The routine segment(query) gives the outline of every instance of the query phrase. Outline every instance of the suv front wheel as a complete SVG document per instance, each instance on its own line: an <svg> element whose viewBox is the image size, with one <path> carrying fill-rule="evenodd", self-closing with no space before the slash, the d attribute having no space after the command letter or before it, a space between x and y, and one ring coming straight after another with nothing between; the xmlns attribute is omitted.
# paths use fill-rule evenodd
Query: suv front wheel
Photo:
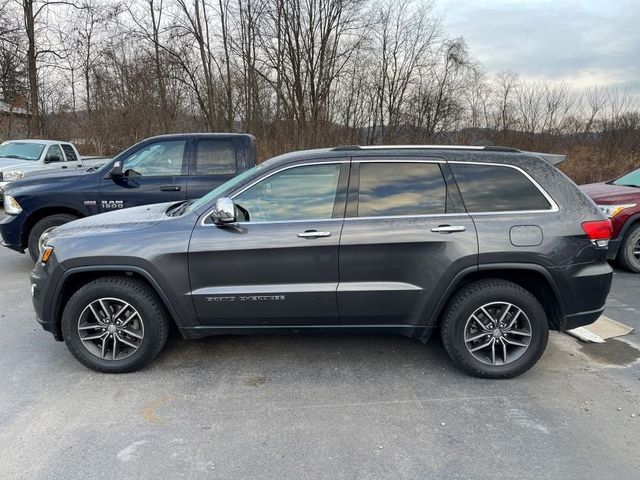
<svg viewBox="0 0 640 480"><path fill-rule="evenodd" d="M514 283L504 280L497 279L477 281L466 285L454 295L447 306L441 326L441 335L444 346L454 363L463 370L475 376L487 378L510 378L521 374L533 366L543 354L548 340L548 321L545 311L539 302L531 293Z"/></svg>
<svg viewBox="0 0 640 480"><path fill-rule="evenodd" d="M104 277L93 281L80 288L69 300L62 316L62 326L63 336L68 349L78 361L95 371L109 373L120 373L133 371L141 368L152 360L160 351L167 340L169 328L169 320L167 311L153 290L145 283L137 279L125 277Z"/></svg>

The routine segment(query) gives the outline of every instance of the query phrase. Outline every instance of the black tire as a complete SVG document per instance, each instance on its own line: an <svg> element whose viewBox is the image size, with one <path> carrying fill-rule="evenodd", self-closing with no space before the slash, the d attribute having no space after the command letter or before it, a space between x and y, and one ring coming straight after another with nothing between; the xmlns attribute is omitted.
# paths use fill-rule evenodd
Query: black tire
<svg viewBox="0 0 640 480"><path fill-rule="evenodd" d="M539 301L530 293L515 283L498 279L478 281L468 284L456 292L446 307L441 325L441 337L446 350L456 366L471 375L484 378L503 379L518 376L533 366L541 357L546 347L548 339L549 323L545 312ZM465 328L467 328L467 321L479 308L493 302L505 302L514 305L524 313L530 324L529 344L519 358L503 365L488 365L477 359L467 348L465 340Z"/></svg>
<svg viewBox="0 0 640 480"><path fill-rule="evenodd" d="M634 250L637 251L640 247L640 224L636 224L630 228L624 237L617 256L619 262L621 266L630 271L636 273L640 273L640 256L634 255Z"/></svg>
<svg viewBox="0 0 640 480"><path fill-rule="evenodd" d="M39 220L31 229L28 236L28 250L31 257L35 263L38 259L40 254L38 244L40 237L47 229L65 224L79 218L80 217L70 214L54 214Z"/></svg>
<svg viewBox="0 0 640 480"><path fill-rule="evenodd" d="M62 316L62 330L64 339L68 349L79 362L93 370L105 373L123 373L138 370L154 359L166 343L170 327L169 315L161 301L156 294L145 282L132 278L116 276L100 278L89 283L80 288L68 301ZM143 336L138 348L128 357L114 360L99 357L89 351L81 339L78 328L81 314L92 302L106 297L121 300L129 304L139 312L140 320L144 325Z"/></svg>

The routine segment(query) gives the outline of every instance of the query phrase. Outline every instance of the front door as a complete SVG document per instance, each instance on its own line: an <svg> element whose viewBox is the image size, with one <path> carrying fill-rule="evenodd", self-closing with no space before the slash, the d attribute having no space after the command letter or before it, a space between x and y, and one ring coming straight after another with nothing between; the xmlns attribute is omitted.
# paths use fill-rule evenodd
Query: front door
<svg viewBox="0 0 640 480"><path fill-rule="evenodd" d="M106 177L101 179L99 211L103 212L117 209L149 204L185 200L187 182L185 156L187 142L183 140L163 140L146 145L133 153L123 160L122 170L124 175L120 177Z"/></svg>
<svg viewBox="0 0 640 480"><path fill-rule="evenodd" d="M338 278L338 250L343 218L349 162L336 162L290 167L268 172L257 182L233 196L234 202L248 213L248 217L233 225L215 226L207 216L197 224L192 236L189 252L189 266L193 299L201 324L209 326L263 325L268 326L308 326L338 324L336 293Z"/></svg>
<svg viewBox="0 0 640 480"><path fill-rule="evenodd" d="M340 282L338 290L339 313L344 324L361 326L368 325L407 328L423 324L425 310L438 294L446 288L456 272L468 266L476 265L478 248L475 227L469 215L465 213L456 190L448 187L445 176L449 175L446 163L437 161L385 160L363 160L358 162L354 159L351 172L347 211L340 245Z"/></svg>

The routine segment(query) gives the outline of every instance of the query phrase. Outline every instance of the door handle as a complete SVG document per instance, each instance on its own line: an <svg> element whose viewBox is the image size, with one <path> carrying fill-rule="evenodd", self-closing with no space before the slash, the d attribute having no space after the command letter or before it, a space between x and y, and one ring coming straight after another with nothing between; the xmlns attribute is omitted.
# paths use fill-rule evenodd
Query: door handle
<svg viewBox="0 0 640 480"><path fill-rule="evenodd" d="M448 233L461 232L466 230L465 226L440 225L440 226L432 228L431 231L435 233Z"/></svg>
<svg viewBox="0 0 640 480"><path fill-rule="evenodd" d="M181 190L181 186L177 185L169 185L165 186L161 186L160 189L162 191L179 191Z"/></svg>
<svg viewBox="0 0 640 480"><path fill-rule="evenodd" d="M331 236L331 232L325 231L307 230L309 231L302 232L297 234L298 237L303 238L312 239L322 237L327 237Z"/></svg>
<svg viewBox="0 0 640 480"><path fill-rule="evenodd" d="M67 169L67 167L68 166L64 165L60 167L63 169Z"/></svg>

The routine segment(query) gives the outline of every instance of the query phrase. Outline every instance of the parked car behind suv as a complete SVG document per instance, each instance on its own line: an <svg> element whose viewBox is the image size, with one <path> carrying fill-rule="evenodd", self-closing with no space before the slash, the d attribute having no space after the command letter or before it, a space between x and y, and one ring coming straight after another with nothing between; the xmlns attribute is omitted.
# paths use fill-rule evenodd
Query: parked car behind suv
<svg viewBox="0 0 640 480"><path fill-rule="evenodd" d="M580 186L596 203L607 216L611 219L613 228L612 238L609 244L609 259L614 260L630 271L640 274L640 168L611 181Z"/></svg>
<svg viewBox="0 0 640 480"><path fill-rule="evenodd" d="M607 243L611 233L611 222L570 180L545 160L557 157L489 147L346 147L293 153L274 158L232 179L199 200L145 206L79 220L53 230L31 276L33 301L39 322L87 366L101 372L123 372L138 369L154 358L164 345L172 321L187 339L216 334L282 332L385 332L426 340L438 328L446 349L455 364L474 375L493 378L513 377L533 366L546 348L549 329L565 330L593 322L603 311L613 272L606 260Z"/></svg>
<svg viewBox="0 0 640 480"><path fill-rule="evenodd" d="M255 165L255 138L247 134L219 133L198 133L165 135L149 138L131 147L100 167L86 170L28 178L14 182L6 188L4 205L7 215L0 223L0 230L4 246L20 252L27 249L34 261L38 258L40 247L50 231L58 226L73 220L103 212L141 205L198 198L229 179Z"/></svg>

